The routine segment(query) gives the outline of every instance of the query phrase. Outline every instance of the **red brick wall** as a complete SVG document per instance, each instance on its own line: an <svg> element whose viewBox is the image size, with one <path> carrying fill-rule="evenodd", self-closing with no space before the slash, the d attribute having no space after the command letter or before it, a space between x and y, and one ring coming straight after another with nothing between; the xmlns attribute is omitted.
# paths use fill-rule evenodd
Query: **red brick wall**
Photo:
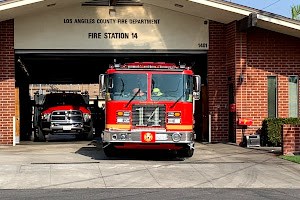
<svg viewBox="0 0 300 200"><path fill-rule="evenodd" d="M15 75L14 40L14 20L7 20L9 21L0 22L0 145L13 145L13 117L15 114Z"/></svg>
<svg viewBox="0 0 300 200"><path fill-rule="evenodd" d="M260 129L263 120L268 117L267 102L267 76L272 75L277 76L278 86L278 117L289 117L288 86L288 75L298 75L300 78L300 39L290 36L258 28L251 29L247 32L238 32L236 21L227 25L211 21L210 24L210 48L208 52L208 82L209 112L212 116L212 142L228 142L228 84L233 82L236 107L236 114L234 124L237 144L241 144L243 137L241 127L237 125L238 118L245 118L253 120L253 124L246 129L244 133L246 135L253 134ZM240 83L239 78L241 73L244 77L244 82ZM232 76L232 81L227 79Z"/></svg>
<svg viewBox="0 0 300 200"><path fill-rule="evenodd" d="M282 151L283 155L285 155L289 153L292 153L296 151L300 151L300 125L283 125L282 130Z"/></svg>
<svg viewBox="0 0 300 200"><path fill-rule="evenodd" d="M209 24L209 39L208 64L208 90L209 112L211 115L212 125L211 129L212 137L212 142L224 142L228 141L228 92L227 77L228 77L226 61L226 25L219 23L211 21Z"/></svg>
<svg viewBox="0 0 300 200"><path fill-rule="evenodd" d="M289 36L258 28L256 28L248 33L248 69L249 78L248 82L253 94L249 97L251 101L250 107L256 107L256 109L252 109L251 114L256 117L255 123L261 122L261 120L267 117L267 75L273 75L277 76L278 84L278 117L289 117L288 90L288 75L300 75L300 38Z"/></svg>
<svg viewBox="0 0 300 200"><path fill-rule="evenodd" d="M261 126L263 120L268 117L267 90L267 76L271 75L273 76L277 76L278 90L278 117L285 118L289 117L288 81L288 75L298 75L300 78L300 38L297 38L259 28L254 28L247 32L247 65L245 71L245 88L243 88L243 92L247 94L247 106L244 111L246 116L253 120L253 125L247 129L246 134L254 134Z"/></svg>
<svg viewBox="0 0 300 200"><path fill-rule="evenodd" d="M235 58L236 46L235 44L237 32L236 27L236 22L232 22L226 26L226 49L227 47L226 56L226 63L228 71L228 84L232 84L233 90L233 94L229 94L229 87L228 90L228 99L230 95L235 97L236 93L236 89L235 91L236 85L235 86L236 69ZM230 137L228 137L233 143L236 139L236 114L237 113L233 112L231 113L227 113L233 117L229 118L229 122L228 127L231 124L232 127L229 127L229 133L227 134L232 134L230 139ZM236 98L235 98L231 101L233 102L228 102L228 107L232 103L236 104Z"/></svg>
<svg viewBox="0 0 300 200"><path fill-rule="evenodd" d="M237 119L241 117L248 118L245 106L241 105L247 105L247 100L244 95L246 94L244 90L247 87L239 83L239 77L241 73L244 74L246 65L247 49L247 37L246 33L242 33L237 30L237 22L233 22L227 25L211 21L210 24L210 48L208 52L208 70L209 112L212 116L212 142L228 142L229 138L229 101L228 84L232 83L234 88L234 92L236 107L237 112L233 120L234 134L236 134L236 142L239 143L242 141L241 129L236 129L237 125Z"/></svg>

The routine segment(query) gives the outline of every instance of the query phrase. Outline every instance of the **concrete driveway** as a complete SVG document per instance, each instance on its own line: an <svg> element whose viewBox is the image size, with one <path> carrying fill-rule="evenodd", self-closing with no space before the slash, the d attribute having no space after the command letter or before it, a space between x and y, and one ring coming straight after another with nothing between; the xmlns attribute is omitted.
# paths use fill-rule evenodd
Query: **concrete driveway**
<svg viewBox="0 0 300 200"><path fill-rule="evenodd" d="M101 144L93 142L81 141L77 141L71 139L64 141L59 141L55 140L44 143L22 142L22 144L14 147L0 146L0 189L37 189L60 188L300 188L300 165L280 159L273 155L271 149L262 148L260 149L251 149L243 148L228 144L205 144L197 143L194 156L191 158L185 159L177 157L174 152L159 152L139 151L127 152L116 158L107 158L103 153Z"/></svg>

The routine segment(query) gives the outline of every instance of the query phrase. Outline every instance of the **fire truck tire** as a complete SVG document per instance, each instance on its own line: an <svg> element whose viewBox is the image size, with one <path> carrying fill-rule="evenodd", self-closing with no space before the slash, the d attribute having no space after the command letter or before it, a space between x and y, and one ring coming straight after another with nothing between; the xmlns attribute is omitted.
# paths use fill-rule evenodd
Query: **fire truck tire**
<svg viewBox="0 0 300 200"><path fill-rule="evenodd" d="M104 152L107 157L113 157L117 156L118 152L118 149L114 147L115 146L111 144L107 146L106 145L108 144L104 144L102 145L107 147L103 148Z"/></svg>
<svg viewBox="0 0 300 200"><path fill-rule="evenodd" d="M38 141L43 142L45 142L46 141L45 136L43 132L39 126L38 128Z"/></svg>
<svg viewBox="0 0 300 200"><path fill-rule="evenodd" d="M194 149L189 147L189 146L185 147L181 148L183 149L178 150L178 152L179 156L186 157L192 157L194 153Z"/></svg>

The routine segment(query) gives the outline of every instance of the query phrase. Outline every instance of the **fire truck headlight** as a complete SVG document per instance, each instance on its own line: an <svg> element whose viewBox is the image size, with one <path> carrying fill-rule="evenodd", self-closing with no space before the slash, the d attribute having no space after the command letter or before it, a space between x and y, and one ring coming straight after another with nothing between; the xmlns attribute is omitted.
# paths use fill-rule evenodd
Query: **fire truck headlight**
<svg viewBox="0 0 300 200"><path fill-rule="evenodd" d="M42 113L41 117L42 119L43 120L50 121L50 118L51 114L49 113Z"/></svg>
<svg viewBox="0 0 300 200"><path fill-rule="evenodd" d="M168 117L180 117L181 116L181 112L168 112Z"/></svg>
<svg viewBox="0 0 300 200"><path fill-rule="evenodd" d="M126 134L121 134L120 137L121 140L126 140Z"/></svg>
<svg viewBox="0 0 300 200"><path fill-rule="evenodd" d="M128 117L117 117L117 123L130 123L130 118Z"/></svg>
<svg viewBox="0 0 300 200"><path fill-rule="evenodd" d="M175 142L179 142L181 139L181 134L177 132L176 132L172 134L172 140Z"/></svg>
<svg viewBox="0 0 300 200"><path fill-rule="evenodd" d="M117 116L121 116L128 117L130 116L130 112L128 111L118 111L117 114Z"/></svg>
<svg viewBox="0 0 300 200"><path fill-rule="evenodd" d="M168 112L168 118L167 123L172 124L180 124L181 122L181 112Z"/></svg>
<svg viewBox="0 0 300 200"><path fill-rule="evenodd" d="M168 118L168 124L180 124L181 123L181 119L179 118Z"/></svg>
<svg viewBox="0 0 300 200"><path fill-rule="evenodd" d="M84 122L85 122L89 121L91 118L91 114L89 113L85 113L83 114Z"/></svg>
<svg viewBox="0 0 300 200"><path fill-rule="evenodd" d="M129 124L130 122L130 112L128 111L117 111L116 115L117 117L117 123L124 123Z"/></svg>

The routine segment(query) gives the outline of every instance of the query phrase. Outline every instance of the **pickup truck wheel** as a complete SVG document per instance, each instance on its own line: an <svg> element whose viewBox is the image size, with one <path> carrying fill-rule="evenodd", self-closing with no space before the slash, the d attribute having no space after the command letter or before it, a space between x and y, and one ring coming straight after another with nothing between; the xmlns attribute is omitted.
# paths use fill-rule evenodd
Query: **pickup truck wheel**
<svg viewBox="0 0 300 200"><path fill-rule="evenodd" d="M45 142L46 141L45 136L43 132L39 126L38 128L38 141L43 142Z"/></svg>
<svg viewBox="0 0 300 200"><path fill-rule="evenodd" d="M118 149L113 146L115 145L109 144L110 145L106 146L108 144L104 144L102 145L106 148L103 148L104 152L107 157L113 157L117 156L118 152Z"/></svg>

